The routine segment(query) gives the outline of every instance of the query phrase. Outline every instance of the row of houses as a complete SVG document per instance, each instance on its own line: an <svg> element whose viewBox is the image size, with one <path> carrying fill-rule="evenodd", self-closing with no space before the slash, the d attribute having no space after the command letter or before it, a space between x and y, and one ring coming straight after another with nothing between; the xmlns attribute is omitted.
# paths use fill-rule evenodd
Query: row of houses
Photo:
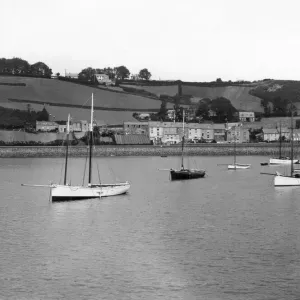
<svg viewBox="0 0 300 300"><path fill-rule="evenodd" d="M56 131L61 133L66 132L67 128L67 122L65 121L59 121L55 122L47 121L36 121L36 131L49 132L51 132ZM89 131L90 125L89 121L84 120L80 120L80 121L71 122L70 127L70 132L85 132ZM100 121L95 120L94 122L94 126L102 126L104 123Z"/></svg>
<svg viewBox="0 0 300 300"><path fill-rule="evenodd" d="M104 124L102 121L96 121L95 119L94 126L98 126L102 130L110 130L119 135L139 135L145 137L154 144L176 144L181 142L183 134L184 134L186 140L193 142L233 142L234 140L239 143L246 143L250 141L250 136L249 127L245 126L240 122L232 123L215 124L211 123L185 123L184 130L182 122L156 122L152 121L144 122L125 122L122 124L113 126ZM48 132L55 131L61 133L66 132L67 123L62 121L54 122L43 122L36 121L36 131ZM278 141L280 137L280 133L278 129L262 128L260 133L256 134L257 140L269 142ZM88 121L84 120L81 120L70 123L70 132L84 133L88 131L90 125ZM291 129L286 127L281 129L281 136L283 140L291 140ZM294 129L294 141L300 141L300 129Z"/></svg>
<svg viewBox="0 0 300 300"><path fill-rule="evenodd" d="M284 140L290 141L291 139L291 129L289 128L282 128L280 133L279 129L275 128L276 129L263 128L261 133L257 134L257 138L258 136L262 141L271 142L279 141L281 135L281 139ZM300 129L294 129L293 132L293 140L296 141L300 141Z"/></svg>
<svg viewBox="0 0 300 300"><path fill-rule="evenodd" d="M176 144L181 142L183 136L191 142L196 142L201 141L210 142L214 141L219 142L231 142L235 140L240 143L249 142L249 130L245 128L239 123L212 124L196 123L186 123L184 129L182 122L155 122L151 121L147 122L124 122L124 134L140 134L147 135L154 144Z"/></svg>

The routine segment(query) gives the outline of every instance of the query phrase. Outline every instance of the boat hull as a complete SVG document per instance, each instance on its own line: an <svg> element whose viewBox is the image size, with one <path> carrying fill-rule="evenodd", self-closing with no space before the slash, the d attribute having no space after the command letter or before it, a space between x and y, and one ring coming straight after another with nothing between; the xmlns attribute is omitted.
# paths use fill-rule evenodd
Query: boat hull
<svg viewBox="0 0 300 300"><path fill-rule="evenodd" d="M291 159L284 159L270 158L269 160L269 164L291 164ZM300 161L296 159L294 159L293 162L293 164L297 163Z"/></svg>
<svg viewBox="0 0 300 300"><path fill-rule="evenodd" d="M106 184L102 185L82 186L57 185L51 186L51 197L52 201L63 201L80 200L105 197L114 196L124 194L128 191L130 187L130 183L121 183L117 184Z"/></svg>
<svg viewBox="0 0 300 300"><path fill-rule="evenodd" d="M205 175L205 171L203 170L170 170L171 181L172 180L185 180L192 179L203 178Z"/></svg>
<svg viewBox="0 0 300 300"><path fill-rule="evenodd" d="M251 164L231 164L233 165L228 165L228 169L230 170L245 169L249 169L251 166Z"/></svg>
<svg viewBox="0 0 300 300"><path fill-rule="evenodd" d="M300 178L284 176L280 176L276 175L274 178L274 186L300 186Z"/></svg>

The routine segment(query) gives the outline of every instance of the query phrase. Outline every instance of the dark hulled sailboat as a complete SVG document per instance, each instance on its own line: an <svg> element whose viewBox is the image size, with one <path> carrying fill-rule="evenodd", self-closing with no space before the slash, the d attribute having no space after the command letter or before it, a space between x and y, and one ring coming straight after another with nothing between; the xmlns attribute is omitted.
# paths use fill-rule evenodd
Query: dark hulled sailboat
<svg viewBox="0 0 300 300"><path fill-rule="evenodd" d="M181 158L181 169L179 170L170 169L170 172L171 180L184 180L193 179L202 178L205 176L206 172L205 170L193 169L188 169L184 167L184 145L185 141L184 134L184 110L183 112L183 132L182 139Z"/></svg>

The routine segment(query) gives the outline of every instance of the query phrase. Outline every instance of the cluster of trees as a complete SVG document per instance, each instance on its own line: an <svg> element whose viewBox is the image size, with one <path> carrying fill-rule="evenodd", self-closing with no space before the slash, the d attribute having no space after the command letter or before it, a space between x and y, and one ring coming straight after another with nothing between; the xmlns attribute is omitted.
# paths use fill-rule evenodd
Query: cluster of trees
<svg viewBox="0 0 300 300"><path fill-rule="evenodd" d="M105 74L109 76L109 79L114 80L119 80L119 81L130 78L131 73L130 72L126 66L122 65L122 66L111 68L112 67L102 68L104 69L97 68L95 69L91 67L86 68L82 70L79 74L79 80L86 81L93 81L95 73L96 74ZM132 77L136 79L140 79L149 80L151 77L151 73L149 72L147 68L141 69L138 75L132 75Z"/></svg>
<svg viewBox="0 0 300 300"><path fill-rule="evenodd" d="M200 100L197 107L196 114L197 117L201 116L203 120L212 120L216 122L224 122L229 121L227 122L233 121L236 119L235 114L237 111L233 105L232 105L230 100L224 97L220 97L213 99L205 98ZM211 115L209 111L214 112L215 115Z"/></svg>
<svg viewBox="0 0 300 300"><path fill-rule="evenodd" d="M278 97L275 97L270 101L266 99L262 99L261 101L261 105L264 109L264 116L267 117L273 116L280 117L290 116L291 115L291 111L293 111L293 115L297 115L297 109L294 104L290 103L292 102L286 99L282 99L280 96L276 96Z"/></svg>
<svg viewBox="0 0 300 300"><path fill-rule="evenodd" d="M30 104L28 104L27 109L27 111L25 110L12 109L3 107L0 107L0 127L4 129L24 128L24 127L28 128L32 127L36 127L35 126L36 121L49 121L49 114L45 108L44 107L42 111L36 111L32 110Z"/></svg>
<svg viewBox="0 0 300 300"><path fill-rule="evenodd" d="M0 58L0 73L4 74L17 75L31 76L40 77L47 77L51 78L52 73L52 69L49 68L45 63L41 62L37 62L31 65L25 60L24 60L20 58L11 58L13 59Z"/></svg>
<svg viewBox="0 0 300 300"><path fill-rule="evenodd" d="M223 97L219 97L212 100L208 98L201 99L198 104L195 115L193 119L194 121L198 120L210 120L216 122L222 123L227 122L236 121L236 116L235 114L237 111L231 103L229 99ZM162 99L160 109L157 114L152 114L150 119L155 120L170 121L170 120L167 114L167 104L166 100ZM175 121L180 123L183 119L183 108L180 104L180 97L175 97L174 108L173 106ZM214 114L211 113L214 112Z"/></svg>

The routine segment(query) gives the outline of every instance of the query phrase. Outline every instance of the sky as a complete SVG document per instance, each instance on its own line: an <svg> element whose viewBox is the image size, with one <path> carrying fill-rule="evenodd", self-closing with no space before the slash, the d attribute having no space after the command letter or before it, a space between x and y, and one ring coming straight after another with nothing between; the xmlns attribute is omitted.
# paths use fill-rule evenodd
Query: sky
<svg viewBox="0 0 300 300"><path fill-rule="evenodd" d="M258 80L266 78L300 80L300 19L299 14L300 2L296 0L259 0L246 1L236 0L117 0L110 1L95 0L0 0L1 13L0 24L1 32L0 57L8 58L19 57L26 60L31 64L40 61L45 62L55 73L59 72L63 75L64 71L78 73L85 67L101 68L125 65L133 75L145 67L149 70L154 80L214 81L217 77L223 80Z"/></svg>

